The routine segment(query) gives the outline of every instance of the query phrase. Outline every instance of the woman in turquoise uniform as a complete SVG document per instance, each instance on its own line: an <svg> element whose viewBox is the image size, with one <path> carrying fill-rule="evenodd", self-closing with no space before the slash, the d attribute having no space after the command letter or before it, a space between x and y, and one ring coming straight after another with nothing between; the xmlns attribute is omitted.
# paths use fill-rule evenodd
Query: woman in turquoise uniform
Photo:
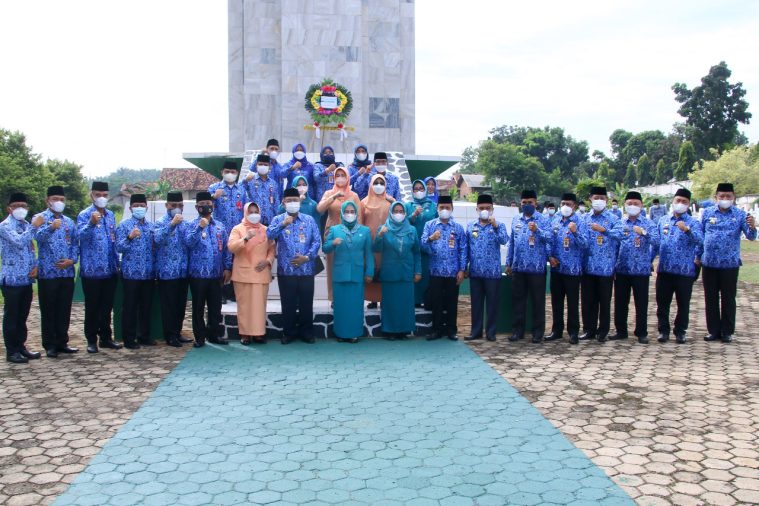
<svg viewBox="0 0 759 506"><path fill-rule="evenodd" d="M299 191L301 202L300 213L306 214L312 217L318 224L320 220L320 215L317 210L317 202L310 198L309 193L309 188L307 180L304 176L296 176L293 180L292 187L297 189ZM285 209L283 204L280 204L278 211L278 215L284 213Z"/></svg>
<svg viewBox="0 0 759 506"><path fill-rule="evenodd" d="M385 225L380 228L374 241L373 250L382 254L383 261L380 270L380 278L382 289L381 309L382 329L389 339L404 338L416 328L413 285L422 279L420 248L416 229L409 223L404 205L397 201L391 205L390 212Z"/></svg>
<svg viewBox="0 0 759 506"><path fill-rule="evenodd" d="M413 200L405 204L406 214L412 226L416 229L418 237L421 237L423 232L425 223L437 217L437 210L436 203L427 192L425 182L421 180L414 180L412 187ZM429 256L426 252L421 252L421 265L422 279L414 286L414 301L416 307L421 307L425 300L425 296L429 282Z"/></svg>
<svg viewBox="0 0 759 506"><path fill-rule="evenodd" d="M369 228L358 223L358 207L355 202L348 200L341 206L341 225L330 227L322 247L326 254L334 253L334 259L332 279L332 286L334 301L334 314L333 329L338 341L356 343L364 333L364 313L363 309L364 283L371 282L374 271L374 258L372 252L372 240Z"/></svg>

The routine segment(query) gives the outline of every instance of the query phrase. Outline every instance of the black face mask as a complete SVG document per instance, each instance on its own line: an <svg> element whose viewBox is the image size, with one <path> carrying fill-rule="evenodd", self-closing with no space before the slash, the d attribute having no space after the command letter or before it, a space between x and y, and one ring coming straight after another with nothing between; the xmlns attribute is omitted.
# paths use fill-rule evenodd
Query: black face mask
<svg viewBox="0 0 759 506"><path fill-rule="evenodd" d="M203 205L201 206L196 206L198 213L202 216L207 216L212 214L213 210L213 206L211 205Z"/></svg>
<svg viewBox="0 0 759 506"><path fill-rule="evenodd" d="M335 163L335 156L333 155L326 154L321 157L322 164L327 166L331 165Z"/></svg>

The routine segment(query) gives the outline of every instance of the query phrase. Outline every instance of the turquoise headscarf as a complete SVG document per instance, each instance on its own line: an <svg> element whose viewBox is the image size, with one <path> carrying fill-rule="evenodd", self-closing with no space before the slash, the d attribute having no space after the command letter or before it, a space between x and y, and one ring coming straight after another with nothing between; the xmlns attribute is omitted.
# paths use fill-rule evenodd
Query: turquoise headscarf
<svg viewBox="0 0 759 506"><path fill-rule="evenodd" d="M353 234L357 228L356 226L358 222L357 220L349 224L344 218L345 211L348 206L353 207L358 216L358 210L357 206L354 201L349 201L344 202L341 206L341 219L342 225L345 229L348 234Z"/></svg>
<svg viewBox="0 0 759 506"><path fill-rule="evenodd" d="M413 234L416 232L414 227L410 223L403 203L396 201L391 204L385 224L389 231L393 233L397 237L404 237L407 235ZM392 218L393 210L399 207L403 211L406 216L402 222L398 223Z"/></svg>
<svg viewBox="0 0 759 506"><path fill-rule="evenodd" d="M306 187L308 188L308 182L307 180L304 176L300 175L294 178L292 184L292 188L297 188L297 185L301 179L302 181L306 183ZM305 194L305 200L309 200L315 203L315 201L314 200L310 198L308 191Z"/></svg>
<svg viewBox="0 0 759 506"><path fill-rule="evenodd" d="M419 205L423 205L428 202L432 202L432 200L428 197L427 192L425 181L421 180L422 179L418 179L413 181L412 185L412 195L414 203ZM418 183L423 186L424 196L422 199L417 199L413 194L414 193L413 188Z"/></svg>

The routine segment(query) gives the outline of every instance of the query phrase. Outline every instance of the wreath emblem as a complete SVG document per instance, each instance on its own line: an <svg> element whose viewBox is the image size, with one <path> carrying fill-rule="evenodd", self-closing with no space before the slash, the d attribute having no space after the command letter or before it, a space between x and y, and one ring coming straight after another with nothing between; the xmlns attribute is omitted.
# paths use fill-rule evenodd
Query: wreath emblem
<svg viewBox="0 0 759 506"><path fill-rule="evenodd" d="M322 82L311 85L305 95L305 107L306 111L312 118L314 127L336 125L338 129L343 129L345 123L353 107L353 100L350 91L340 84L330 79L324 79Z"/></svg>

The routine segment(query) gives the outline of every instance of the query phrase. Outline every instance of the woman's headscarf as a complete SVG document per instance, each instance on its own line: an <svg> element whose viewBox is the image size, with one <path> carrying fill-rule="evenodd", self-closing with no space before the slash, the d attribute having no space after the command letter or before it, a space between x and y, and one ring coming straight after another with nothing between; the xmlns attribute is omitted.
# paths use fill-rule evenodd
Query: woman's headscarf
<svg viewBox="0 0 759 506"><path fill-rule="evenodd" d="M307 155L301 161L295 158L294 154L300 147L305 155L306 153L306 149L305 145L301 143L296 143L292 148L292 157L289 163L293 164L296 162L300 162L302 166L304 166L311 163L307 159Z"/></svg>
<svg viewBox="0 0 759 506"><path fill-rule="evenodd" d="M391 204L389 213L385 225L391 233L392 232L396 237L404 237L408 235L416 233L415 228L410 223L404 204L400 201L396 201ZM392 218L393 212L396 208L400 208L406 216L402 222L398 223Z"/></svg>
<svg viewBox="0 0 759 506"><path fill-rule="evenodd" d="M418 179L413 181L412 186L412 197L415 204L419 205L423 205L428 202L431 202L431 200L427 194L427 187L425 181L421 180L422 179ZM414 193L413 187L418 183L424 187L424 197L421 199L417 199Z"/></svg>
<svg viewBox="0 0 759 506"><path fill-rule="evenodd" d="M371 165L372 161L371 163L367 146L363 144L358 144L354 150L354 156L353 165L357 167L365 167ZM356 157L358 148L363 148L366 152L367 156L364 161L361 161Z"/></svg>
<svg viewBox="0 0 759 506"><path fill-rule="evenodd" d="M322 161L326 150L328 149L332 151L334 157L334 150L331 145L326 145L321 149L320 154L320 162L323 163L325 163Z"/></svg>
<svg viewBox="0 0 759 506"><path fill-rule="evenodd" d="M362 202L365 208L372 209L384 208L388 203L386 198L387 194L387 181L383 174L376 174L371 177L369 188L367 196ZM382 179L385 184L385 192L379 196L373 191L373 187L377 179Z"/></svg>
<svg viewBox="0 0 759 506"><path fill-rule="evenodd" d="M305 182L307 189L306 193L304 194L305 198L304 200L308 200L312 201L314 200L310 198L308 191L308 187L309 187L307 179L303 176L301 175L297 175L293 180L291 187L293 188L297 188L297 185L301 179Z"/></svg>
<svg viewBox="0 0 759 506"><path fill-rule="evenodd" d="M339 191L343 191L345 194L350 188L350 174L348 170L341 166L335 169L334 174L334 178L335 182L333 188L333 190ZM343 187L338 187L337 182L338 172L342 172L346 178L346 185Z"/></svg>
<svg viewBox="0 0 759 506"><path fill-rule="evenodd" d="M423 180L425 187L425 193L427 193L427 184L430 180L432 181L435 188L434 192L432 196L428 195L426 197L435 202L436 204L439 196L439 193L437 189L437 183L434 177L428 177Z"/></svg>
<svg viewBox="0 0 759 506"><path fill-rule="evenodd" d="M256 232L254 236L250 238L248 242L253 245L255 245L265 241L267 239L266 234L263 230L259 230L263 227L261 223L255 224L251 223L247 218L250 207L254 205L258 208L260 214L260 207L257 203L253 202L248 202L244 207L242 222L246 230L253 230Z"/></svg>
<svg viewBox="0 0 759 506"><path fill-rule="evenodd" d="M341 212L340 212L342 224L348 234L352 234L356 231L357 227L356 226L358 222L358 207L354 201L348 200L341 205ZM348 206L353 207L356 213L357 220L349 224L344 218L345 211Z"/></svg>

